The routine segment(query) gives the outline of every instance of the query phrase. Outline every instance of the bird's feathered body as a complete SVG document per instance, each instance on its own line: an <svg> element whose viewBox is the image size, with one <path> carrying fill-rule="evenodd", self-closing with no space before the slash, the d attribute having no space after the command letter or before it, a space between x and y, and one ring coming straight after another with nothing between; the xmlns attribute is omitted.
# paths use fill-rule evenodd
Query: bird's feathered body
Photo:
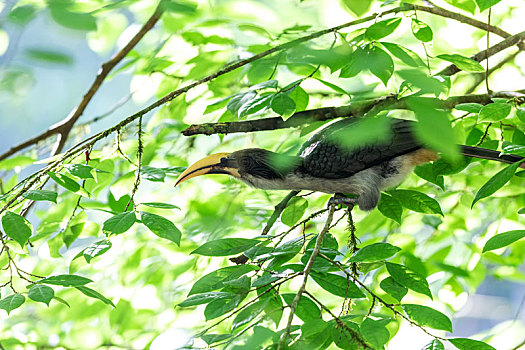
<svg viewBox="0 0 525 350"><path fill-rule="evenodd" d="M433 152L421 148L421 144L414 138L412 130L414 122L398 119L391 119L391 131L386 138L373 140L365 145L350 148L345 146L345 132L355 125L357 119L344 119L330 125L313 136L304 144L300 153L295 162L295 166L279 176L265 177L259 176L259 171L252 171L253 168L247 167L240 179L245 182L255 187L263 189L309 190L330 193L348 193L357 195L357 202L362 210L372 210L377 204L381 190L397 186L413 169L416 165L436 159L437 155ZM257 168L263 167L272 168L272 159L267 150L259 150L260 155ZM241 154L233 155L237 158L243 158Z"/></svg>
<svg viewBox="0 0 525 350"><path fill-rule="evenodd" d="M307 190L331 193L345 193L357 196L355 201L362 210L371 210L377 205L381 191L399 185L415 166L435 160L438 156L434 151L424 148L422 143L417 139L413 130L416 122L393 118L386 119L388 127L385 137L368 140L363 144L355 145L352 139L355 135L356 127L363 119L355 118L347 118L331 124L312 136L302 147L297 156L282 155L267 150L254 148L241 150L230 153L222 153L209 156L191 166L179 177L177 184L195 176L215 173L231 175L254 187L270 190ZM460 146L461 153L468 156L495 160L508 163L519 161L522 157L511 155L503 155L497 151L467 146Z"/></svg>

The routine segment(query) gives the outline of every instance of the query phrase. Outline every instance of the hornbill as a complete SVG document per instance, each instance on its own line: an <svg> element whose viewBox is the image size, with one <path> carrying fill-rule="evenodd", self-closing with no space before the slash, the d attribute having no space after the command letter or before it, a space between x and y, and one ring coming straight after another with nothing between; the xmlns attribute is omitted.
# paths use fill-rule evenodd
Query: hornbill
<svg viewBox="0 0 525 350"><path fill-rule="evenodd" d="M219 153L211 155L191 165L180 175L175 186L191 178L206 174L228 174L254 187L267 190L306 190L340 194L353 194L354 198L341 197L341 203L352 205L357 204L361 210L371 210L377 206L381 191L399 185L404 179L417 165L436 160L438 156L436 152L424 147L423 143L416 137L413 130L416 122L402 119L388 118L390 132L387 138L373 140L364 145L356 147L347 147L344 142L351 128L357 127L360 118L345 118L326 127L311 137L301 148L297 156L291 156L275 153L264 149L252 148L239 150L231 153ZM493 150L468 146L459 146L460 153L466 156L494 160L507 163L512 163L522 160L520 156L505 154ZM519 166L524 167L525 162Z"/></svg>

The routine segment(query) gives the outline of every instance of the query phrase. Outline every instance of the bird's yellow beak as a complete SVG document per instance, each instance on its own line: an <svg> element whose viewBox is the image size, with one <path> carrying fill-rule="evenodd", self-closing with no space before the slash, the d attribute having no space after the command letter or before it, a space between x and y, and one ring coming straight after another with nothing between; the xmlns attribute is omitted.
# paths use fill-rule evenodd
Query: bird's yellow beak
<svg viewBox="0 0 525 350"><path fill-rule="evenodd" d="M198 161L187 168L179 177L176 182L175 187L181 183L194 177L207 174L226 174L231 175L235 177L240 177L239 172L237 168L227 166L223 160L231 153L217 153L206 157Z"/></svg>

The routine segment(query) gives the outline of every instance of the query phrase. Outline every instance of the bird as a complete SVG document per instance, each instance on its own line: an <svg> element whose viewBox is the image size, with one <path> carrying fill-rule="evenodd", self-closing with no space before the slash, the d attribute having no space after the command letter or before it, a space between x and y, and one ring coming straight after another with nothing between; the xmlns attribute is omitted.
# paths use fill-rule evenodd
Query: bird
<svg viewBox="0 0 525 350"><path fill-rule="evenodd" d="M345 118L335 122L322 129L305 142L295 156L276 153L265 149L255 148L242 149L229 153L218 153L210 155L189 166L177 179L175 187L194 177L207 174L227 174L253 187L265 190L307 190L335 194L334 204L358 205L361 210L370 211L377 206L381 191L397 186L419 165L437 160L439 156L437 152L428 147L418 138L414 129L417 122L410 120L389 117L385 117L388 129L387 137L378 137L360 145L348 145L348 138L364 118ZM513 163L523 160L521 156L506 154L490 149L461 145L458 149L463 156L494 160L506 163ZM519 167L524 167L525 163L521 163Z"/></svg>

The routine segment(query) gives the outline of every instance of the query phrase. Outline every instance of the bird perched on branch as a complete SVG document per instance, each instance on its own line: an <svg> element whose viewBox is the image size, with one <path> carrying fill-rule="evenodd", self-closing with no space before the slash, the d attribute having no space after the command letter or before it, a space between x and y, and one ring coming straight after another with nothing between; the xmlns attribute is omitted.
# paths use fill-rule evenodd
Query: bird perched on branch
<svg viewBox="0 0 525 350"><path fill-rule="evenodd" d="M436 160L439 155L434 151L424 147L422 142L415 136L414 127L417 122L386 117L387 129L386 136L369 140L365 144L356 146L349 142L348 137L355 137L355 133L362 118L346 118L328 126L314 135L302 146L298 156L288 156L257 148L242 149L231 153L219 153L211 155L191 165L179 177L175 186L193 177L208 174L228 174L254 187L267 190L306 190L340 194L353 194L354 198L340 197L339 203L351 205L356 204L363 210L372 210L378 203L381 191L399 185L415 166ZM519 162L523 157L505 154L493 150L468 146L459 146L459 152L466 156L494 160L507 163Z"/></svg>

